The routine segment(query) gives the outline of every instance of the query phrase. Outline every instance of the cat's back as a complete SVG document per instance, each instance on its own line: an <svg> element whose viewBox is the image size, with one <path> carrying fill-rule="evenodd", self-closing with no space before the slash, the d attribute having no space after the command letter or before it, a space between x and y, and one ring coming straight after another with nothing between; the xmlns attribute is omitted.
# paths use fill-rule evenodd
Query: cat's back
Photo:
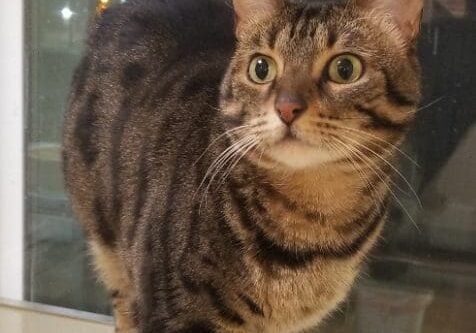
<svg viewBox="0 0 476 333"><path fill-rule="evenodd" d="M195 154L204 150L200 143L216 117L219 87L235 44L232 10L227 1L217 0L131 0L121 5L109 8L91 25L86 51L74 77L69 109L66 113L64 135L64 164L66 181L76 211L82 221L103 221L91 223L92 233L111 243L116 241L115 231L108 221L116 221L135 210L131 197L137 198L148 180L143 176L145 168L155 172L146 177L155 179L168 176L167 165L173 165L177 154ZM185 139L196 144L184 145Z"/></svg>
<svg viewBox="0 0 476 333"><path fill-rule="evenodd" d="M232 8L227 0L132 0L106 10L91 26L88 42L88 52L105 55L109 52L113 52L108 55L121 59L136 55L141 52L148 52L155 55L155 60L163 63L176 60L180 57L188 57L207 51L230 48L234 41Z"/></svg>
<svg viewBox="0 0 476 333"><path fill-rule="evenodd" d="M122 138L123 127L133 118L136 125L132 130L156 128L163 122L169 109L182 110L176 117L192 118L203 105L217 104L219 86L234 48L233 17L231 8L226 0L132 0L108 9L91 24L84 56L74 75L69 105L65 119L65 168L69 163L68 155L80 154L77 161L88 168L96 164L101 154L111 152L115 143Z"/></svg>
<svg viewBox="0 0 476 333"><path fill-rule="evenodd" d="M233 20L231 7L226 0L131 0L120 5L113 6L93 20L90 26L84 56L74 75L70 109L74 109L75 103L78 99L85 98L92 92L96 93L100 90L106 93L111 85L114 91L127 95L134 87L134 81L149 77L153 79L159 70L162 75L179 67L186 73L203 64L196 60L203 60L213 53L222 53L224 58L232 53L234 47ZM228 62L223 58L223 66ZM213 59L208 58L210 63L214 63ZM159 81L165 81L160 76Z"/></svg>

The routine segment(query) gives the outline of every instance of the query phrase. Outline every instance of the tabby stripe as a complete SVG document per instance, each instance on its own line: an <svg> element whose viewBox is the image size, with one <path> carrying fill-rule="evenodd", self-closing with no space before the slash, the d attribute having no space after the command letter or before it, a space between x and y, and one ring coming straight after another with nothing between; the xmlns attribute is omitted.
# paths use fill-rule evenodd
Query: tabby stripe
<svg viewBox="0 0 476 333"><path fill-rule="evenodd" d="M267 39L268 45L271 49L274 49L276 44L278 33L282 30L282 26L278 25L273 25L271 29L268 33L267 35Z"/></svg>
<svg viewBox="0 0 476 333"><path fill-rule="evenodd" d="M228 220L225 216L221 209L220 205L216 201L215 206L215 212L216 216L215 220L222 236L226 237L228 242L227 242L234 250L238 251L238 253L242 252L245 247L246 246L230 225Z"/></svg>
<svg viewBox="0 0 476 333"><path fill-rule="evenodd" d="M287 197L276 189L270 184L266 183L262 183L262 188L267 194L269 196L276 200L280 201L282 205L288 209L293 211L298 210L298 207L296 203L292 201Z"/></svg>
<svg viewBox="0 0 476 333"><path fill-rule="evenodd" d="M212 324L208 322L204 321L196 321L198 322L194 322L186 324L184 328L171 332L172 333L216 333L216 332Z"/></svg>
<svg viewBox="0 0 476 333"><path fill-rule="evenodd" d="M181 281L182 285L185 289L193 294L198 294L201 290L201 283L193 279L182 271L181 271L179 276Z"/></svg>
<svg viewBox="0 0 476 333"><path fill-rule="evenodd" d="M183 82L183 78L187 75L188 68L180 68L177 63L180 59L176 61L172 61L166 64L160 71L156 77L160 81L160 85L157 90L158 92L158 96L161 96L161 98L167 98L174 90L179 84Z"/></svg>
<svg viewBox="0 0 476 333"><path fill-rule="evenodd" d="M150 171L161 167L161 165L156 165L161 159L161 154L165 151L171 148L164 142L167 142L167 129L174 125L173 118L173 114L166 114L161 121L160 129L156 132L161 133L153 141L146 140L140 153L141 156L139 169L137 177L139 178L138 193L134 209L135 223L131 223L128 233L129 244L131 245L135 238L137 226L139 225L139 221L142 216L144 207L146 205L149 193L149 179ZM150 156L151 151L156 155L154 157ZM155 164L152 164L151 160L155 160Z"/></svg>
<svg viewBox="0 0 476 333"><path fill-rule="evenodd" d="M173 174L168 185L168 190L165 208L165 212L158 224L161 228L160 233L160 241L163 247L162 251L162 267L163 271L161 275L164 277L163 286L164 284L163 290L168 291L172 290L172 274L171 255L174 249L169 246L175 243L170 241L171 234L172 218L176 208L175 205L179 200L177 199L181 186L184 172L187 172L190 161L190 156L185 154L176 154L172 170L173 170ZM193 128L194 124L192 122L186 132L188 135L182 139L177 151L180 152L184 151L185 146L189 145L194 133ZM167 304L167 308L164 310L169 316L172 311L176 311L176 307L177 305L169 292L166 293L166 298L170 300Z"/></svg>
<svg viewBox="0 0 476 333"><path fill-rule="evenodd" d="M301 21L300 28L299 28L297 33L299 36L299 38L304 39L309 33L310 25L309 27L309 22L313 17L312 13L314 13L314 12L313 8L306 6L304 10L303 14L300 20Z"/></svg>
<svg viewBox="0 0 476 333"><path fill-rule="evenodd" d="M111 152L111 175L112 173L111 190L112 197L111 218L112 221L118 221L122 213L122 200L120 194L120 173L121 165L120 161L121 155L121 145L125 128L132 114L133 108L129 97L126 97L123 102L118 114L114 120L111 129L111 141L112 145Z"/></svg>
<svg viewBox="0 0 476 333"><path fill-rule="evenodd" d="M74 131L74 135L78 144L78 148L87 167L91 167L95 162L99 153L99 150L96 144L96 140L94 139L97 129L96 127L98 119L97 112L97 106L100 96L96 93L92 93L88 95L85 104L80 111Z"/></svg>
<svg viewBox="0 0 476 333"><path fill-rule="evenodd" d="M110 297L116 299L114 298L119 298L120 294L120 291L118 290L114 290L110 292Z"/></svg>
<svg viewBox="0 0 476 333"><path fill-rule="evenodd" d="M139 286L141 297L138 314L140 316L139 321L141 327L141 331L146 332L150 332L163 330L165 323L161 320L149 320L155 315L158 302L158 298L162 296L162 293L158 295L156 282L153 279L157 277L154 274L154 266L158 265L162 266L162 262L158 262L161 258L162 251L157 250L157 244L154 239L157 234L154 229L158 227L159 221L156 215L151 222L147 224L143 234L144 236L144 258L150 258L150 260L142 260L140 263ZM162 291L162 286L160 286L160 291Z"/></svg>
<svg viewBox="0 0 476 333"><path fill-rule="evenodd" d="M306 19L309 25L309 36L312 40L316 36L317 30L318 29L320 25L318 21L317 20L311 24L311 20L312 20L318 17L322 10L322 8L318 7L311 6L306 12Z"/></svg>
<svg viewBox="0 0 476 333"><path fill-rule="evenodd" d="M360 105L355 105L355 108L358 112L367 116L371 119L371 128L382 128L389 129L397 131L404 131L407 124L398 123L380 114L376 110L369 108L364 107Z"/></svg>
<svg viewBox="0 0 476 333"><path fill-rule="evenodd" d="M294 38L296 34L297 28L303 17L304 12L304 8L298 8L293 19L291 23L292 25L290 32L290 36L289 38L290 40Z"/></svg>
<svg viewBox="0 0 476 333"><path fill-rule="evenodd" d="M116 235L114 229L111 225L109 221L111 221L105 216L107 215L105 209L103 202L100 198L95 198L93 205L93 210L94 216L96 216L98 220L94 225L96 229L96 232L99 236L104 245L111 247L115 246L116 239Z"/></svg>
<svg viewBox="0 0 476 333"><path fill-rule="evenodd" d="M218 269L219 268L219 264L215 261L208 257L203 256L201 259L202 263L209 267L214 269Z"/></svg>
<svg viewBox="0 0 476 333"><path fill-rule="evenodd" d="M248 307L251 312L256 315L263 316L264 318L264 312L262 308L248 296L244 294L240 293L239 297Z"/></svg>
<svg viewBox="0 0 476 333"><path fill-rule="evenodd" d="M275 200L280 201L281 205L287 210L297 213L303 216L304 218L313 222L318 222L323 220L324 216L321 212L311 212L299 206L284 195L278 191L271 185L265 182L259 185L266 193L269 196L273 197ZM248 203L248 198L241 194L238 190L243 188L243 185L237 182L233 182L232 188L230 192L234 192L234 196L240 203L236 204L238 210L244 208ZM268 214L268 210L257 197L258 196L254 195L251 203L259 213L264 214ZM245 212L239 214L243 217L241 219L245 218L245 223L251 216ZM253 230L253 224L247 224L245 226L247 230ZM245 217L245 213L246 213L248 217Z"/></svg>
<svg viewBox="0 0 476 333"><path fill-rule="evenodd" d="M301 268L311 263L319 254L315 251L302 251L286 248L268 237L262 229L258 229L255 239L257 250L257 256L265 265L269 264L273 264L286 267L286 268L295 269Z"/></svg>
<svg viewBox="0 0 476 333"><path fill-rule="evenodd" d="M199 243L199 226L201 223L201 216L199 213L200 208L199 203L195 203L193 208L192 217L190 223L190 228L186 247L181 255L179 267L179 275L182 283L185 288L189 291L195 294L200 293L200 282L193 280L193 277L188 275L188 268L190 267L185 266L188 262L187 257L195 255L198 251Z"/></svg>
<svg viewBox="0 0 476 333"><path fill-rule="evenodd" d="M419 103L416 101L412 100L399 91L398 87L392 79L390 74L386 71L384 71L384 74L386 82L387 99L392 103L399 106L406 107L413 107L417 105Z"/></svg>
<svg viewBox="0 0 476 333"><path fill-rule="evenodd" d="M373 102L378 99L382 98L382 97L386 96L386 93L384 92L382 93L378 93L366 100L365 103L369 104Z"/></svg>
<svg viewBox="0 0 476 333"><path fill-rule="evenodd" d="M317 32L318 27L317 23L315 26L310 29L309 36L312 39L314 39Z"/></svg>
<svg viewBox="0 0 476 333"><path fill-rule="evenodd" d="M138 194L135 205L134 212L134 219L138 222L142 214L142 209L145 203L148 191L148 180L149 176L148 159L148 155L146 149L148 145L144 145L143 149L141 151L140 156L141 156L139 168L137 176L139 179L138 190Z"/></svg>
<svg viewBox="0 0 476 333"><path fill-rule="evenodd" d="M332 48L335 44L337 41L337 36L335 31L331 29L328 32L328 37L327 44L328 48Z"/></svg>
<svg viewBox="0 0 476 333"><path fill-rule="evenodd" d="M179 268L180 272L180 278L185 288L189 291L195 294L199 293L201 288L200 283L191 279L187 273L189 267L184 267L188 261L186 257L197 254L199 249L200 234L199 226L203 225L200 210L200 202L196 201L193 206L192 217L190 223L190 227L187 241L187 245L181 256ZM206 155L201 157L195 165L194 176L195 174L195 184L196 188L200 188L201 181L206 173L210 161L207 161L208 155ZM211 134L209 129L205 126L199 126L200 131L197 134L199 139L197 142L197 147L208 147L211 140ZM202 118L205 123L209 123L210 120L215 118L217 111L213 108L212 112L206 114ZM195 149L195 156L189 156L190 160L196 161L199 157L201 151L199 149ZM206 264L212 264L212 261L206 257L202 257L202 262Z"/></svg>
<svg viewBox="0 0 476 333"><path fill-rule="evenodd" d="M310 250L305 250L291 249L277 243L266 235L263 230L258 229L256 236L256 241L258 248L258 256L265 264L270 263L279 265L291 269L298 269L306 266L314 261L319 257L334 259L345 259L355 255L362 247L366 241L373 233L381 223L386 212L386 202L377 207L372 207L366 215L361 219L366 219L375 214L365 230L354 240L348 245L333 247L329 247Z"/></svg>
<svg viewBox="0 0 476 333"><path fill-rule="evenodd" d="M293 214L298 214L311 223L318 223L324 221L324 214L317 212L310 212L300 208L296 204L295 208L289 208L289 206L284 207L288 210ZM259 199L254 195L250 203L257 211L260 214L264 217L265 215L267 220L272 222L272 218L270 215L268 210Z"/></svg>
<svg viewBox="0 0 476 333"><path fill-rule="evenodd" d="M142 65L139 63L134 62L126 65L121 80L121 84L126 91L137 85L139 81L143 79L147 72L146 68Z"/></svg>
<svg viewBox="0 0 476 333"><path fill-rule="evenodd" d="M240 325L246 324L244 320L238 313L227 306L223 297L215 287L210 284L203 285L205 291L208 295L210 299L212 304L216 309L222 318L227 321L242 326Z"/></svg>
<svg viewBox="0 0 476 333"><path fill-rule="evenodd" d="M262 37L261 33L257 32L250 36L249 36L251 44L256 45L261 45L262 41Z"/></svg>
<svg viewBox="0 0 476 333"><path fill-rule="evenodd" d="M362 194L363 197L366 197L372 194L375 190L373 185L376 185L381 183L384 181L385 177L389 175L392 176L394 171L389 164L385 163L380 160L378 160L374 162L378 167L379 162L384 165L379 166L380 170L381 171L375 171L371 178L367 181L366 185Z"/></svg>
<svg viewBox="0 0 476 333"><path fill-rule="evenodd" d="M181 95L183 100L191 99L197 95L203 93L209 93L210 88L207 92L207 87L213 87L218 86L220 82L222 73L219 71L213 71L212 73L208 67L204 70L202 70L197 73L191 78L186 79L187 82L183 88Z"/></svg>
<svg viewBox="0 0 476 333"><path fill-rule="evenodd" d="M377 229L383 222L388 209L389 197L387 196L383 203L381 203L379 208L373 213L375 214L373 218L366 229L361 233L359 237L355 240L348 246L343 249L338 249L328 254L332 257L339 258L356 255L355 254L360 251L367 241L374 233Z"/></svg>
<svg viewBox="0 0 476 333"><path fill-rule="evenodd" d="M307 219L313 221L322 221L324 216L321 212L312 212L307 210L291 200L283 194L274 188L271 184L267 183L263 183L261 187L266 193L267 195L280 202L282 206L284 206L287 210L298 213L302 215Z"/></svg>
<svg viewBox="0 0 476 333"><path fill-rule="evenodd" d="M247 208L247 198L239 192L239 185L235 181L230 178L229 183L229 192L232 199L233 205L238 212L240 224L247 230L250 231L254 231L256 226L252 217L249 212Z"/></svg>
<svg viewBox="0 0 476 333"><path fill-rule="evenodd" d="M229 307L226 303L224 297L220 294L218 289L213 286L210 282L198 282L193 280L189 277L185 275L181 275L180 277L183 285L187 290L194 294L205 293L208 297L212 305L220 316L225 320L229 322L233 323L237 325L241 325L245 324L244 319L234 310Z"/></svg>
<svg viewBox="0 0 476 333"><path fill-rule="evenodd" d="M304 17L305 15L305 25L309 25L311 20L312 20L318 17L321 12L322 14L322 9L321 7L311 6L307 6L305 12Z"/></svg>

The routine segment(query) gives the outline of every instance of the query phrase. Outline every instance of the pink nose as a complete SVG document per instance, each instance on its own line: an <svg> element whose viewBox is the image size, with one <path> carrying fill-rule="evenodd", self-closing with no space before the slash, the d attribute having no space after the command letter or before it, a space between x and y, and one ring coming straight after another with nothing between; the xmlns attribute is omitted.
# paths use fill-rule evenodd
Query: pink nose
<svg viewBox="0 0 476 333"><path fill-rule="evenodd" d="M303 114L307 107L304 101L303 101L298 98L290 98L286 96L282 98L280 97L276 102L276 109L280 118L285 124L290 125L301 115Z"/></svg>

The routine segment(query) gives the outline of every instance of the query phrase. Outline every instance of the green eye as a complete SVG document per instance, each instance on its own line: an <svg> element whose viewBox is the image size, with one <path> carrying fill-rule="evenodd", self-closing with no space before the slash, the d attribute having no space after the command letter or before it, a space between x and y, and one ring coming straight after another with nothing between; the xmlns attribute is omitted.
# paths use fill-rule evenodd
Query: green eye
<svg viewBox="0 0 476 333"><path fill-rule="evenodd" d="M355 82L360 79L363 73L363 65L359 58L353 55L348 54L338 56L331 61L329 68L329 78L334 82L341 84L347 84Z"/></svg>
<svg viewBox="0 0 476 333"><path fill-rule="evenodd" d="M249 69L249 76L252 81L259 84L263 84L268 83L272 81L276 78L277 72L277 65L275 61L271 58L266 56L256 56L251 62Z"/></svg>

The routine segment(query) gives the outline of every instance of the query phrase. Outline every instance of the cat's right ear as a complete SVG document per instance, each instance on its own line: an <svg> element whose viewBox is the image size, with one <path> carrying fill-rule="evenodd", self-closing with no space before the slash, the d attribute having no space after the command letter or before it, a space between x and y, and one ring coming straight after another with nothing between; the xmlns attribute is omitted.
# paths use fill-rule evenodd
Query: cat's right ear
<svg viewBox="0 0 476 333"><path fill-rule="evenodd" d="M236 34L239 39L245 26L251 23L258 23L262 20L267 19L276 15L281 11L284 5L284 0L233 0L233 5L235 13L235 24Z"/></svg>

